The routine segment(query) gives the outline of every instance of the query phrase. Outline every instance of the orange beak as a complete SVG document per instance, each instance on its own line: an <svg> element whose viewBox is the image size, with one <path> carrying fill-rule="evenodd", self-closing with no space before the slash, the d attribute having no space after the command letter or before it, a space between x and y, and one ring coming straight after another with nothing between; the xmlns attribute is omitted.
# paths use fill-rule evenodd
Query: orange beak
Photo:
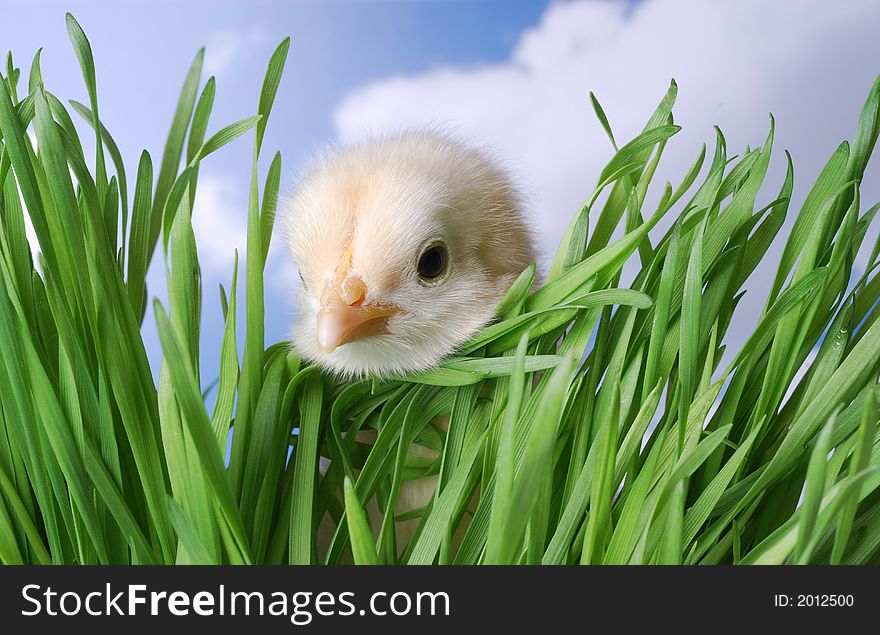
<svg viewBox="0 0 880 635"><path fill-rule="evenodd" d="M317 316L317 339L320 350L324 353L329 353L344 344L369 336L385 333L388 318L397 313L398 309L392 306L368 305L363 304L367 289L359 278L349 277L325 290L321 302L322 306Z"/></svg>

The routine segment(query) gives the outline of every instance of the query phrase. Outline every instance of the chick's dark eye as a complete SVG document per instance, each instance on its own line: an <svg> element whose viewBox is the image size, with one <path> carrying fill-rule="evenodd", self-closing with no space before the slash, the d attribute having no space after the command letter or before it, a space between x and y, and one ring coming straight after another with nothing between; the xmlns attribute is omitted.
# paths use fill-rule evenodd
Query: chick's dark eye
<svg viewBox="0 0 880 635"><path fill-rule="evenodd" d="M443 276L447 268L448 256L446 248L442 243L438 243L431 246L423 252L419 259L417 268L419 276L423 281L432 282Z"/></svg>

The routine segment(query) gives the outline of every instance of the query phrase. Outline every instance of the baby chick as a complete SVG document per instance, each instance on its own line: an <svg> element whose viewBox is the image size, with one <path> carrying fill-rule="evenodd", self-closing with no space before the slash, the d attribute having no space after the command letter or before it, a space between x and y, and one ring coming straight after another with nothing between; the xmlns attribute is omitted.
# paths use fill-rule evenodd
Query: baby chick
<svg viewBox="0 0 880 635"><path fill-rule="evenodd" d="M286 221L288 241L302 279L293 344L303 357L345 377L387 376L432 368L492 319L495 307L515 279L534 259L533 239L521 212L519 199L506 174L490 157L438 131L420 130L368 141L322 158L300 185L289 206Z"/></svg>
<svg viewBox="0 0 880 635"><path fill-rule="evenodd" d="M493 318L495 308L517 276L534 260L533 240L520 210L519 199L506 174L487 155L435 130L424 130L368 141L321 159L303 181L291 201L286 218L288 241L303 281L293 345L303 357L345 377L383 376L419 371L436 365ZM395 511L397 515L425 505L434 494L435 475L402 483ZM396 535L399 545L407 543L418 524L418 519L397 524ZM319 544L326 545L335 528L327 515L319 528ZM368 444L375 440L375 432L362 430L357 439ZM375 523L381 522L381 513L373 501L367 507ZM410 451L421 456L428 451L415 445ZM437 425L446 426L445 416Z"/></svg>

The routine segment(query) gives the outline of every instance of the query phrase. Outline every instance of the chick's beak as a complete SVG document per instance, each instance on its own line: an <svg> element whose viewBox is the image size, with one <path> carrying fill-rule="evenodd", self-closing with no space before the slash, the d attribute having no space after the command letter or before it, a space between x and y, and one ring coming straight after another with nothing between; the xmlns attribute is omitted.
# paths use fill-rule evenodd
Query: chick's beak
<svg viewBox="0 0 880 635"><path fill-rule="evenodd" d="M397 313L396 307L364 304L367 289L359 278L347 278L326 290L321 301L322 306L317 316L317 340L320 350L326 355L342 345L372 335L386 333L387 319Z"/></svg>

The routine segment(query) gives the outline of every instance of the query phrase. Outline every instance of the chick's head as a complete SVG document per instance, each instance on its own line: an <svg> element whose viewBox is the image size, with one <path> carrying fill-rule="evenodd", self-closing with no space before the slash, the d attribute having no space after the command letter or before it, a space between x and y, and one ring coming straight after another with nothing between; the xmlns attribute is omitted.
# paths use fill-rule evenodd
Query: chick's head
<svg viewBox="0 0 880 635"><path fill-rule="evenodd" d="M368 141L322 158L305 178L291 200L286 217L288 241L303 282L299 292L298 313L293 337L294 345L302 356L346 377L383 376L427 369L437 364L492 319L494 309L516 277L534 260L532 238L521 214L519 200L505 173L486 155L436 132L417 132Z"/></svg>

